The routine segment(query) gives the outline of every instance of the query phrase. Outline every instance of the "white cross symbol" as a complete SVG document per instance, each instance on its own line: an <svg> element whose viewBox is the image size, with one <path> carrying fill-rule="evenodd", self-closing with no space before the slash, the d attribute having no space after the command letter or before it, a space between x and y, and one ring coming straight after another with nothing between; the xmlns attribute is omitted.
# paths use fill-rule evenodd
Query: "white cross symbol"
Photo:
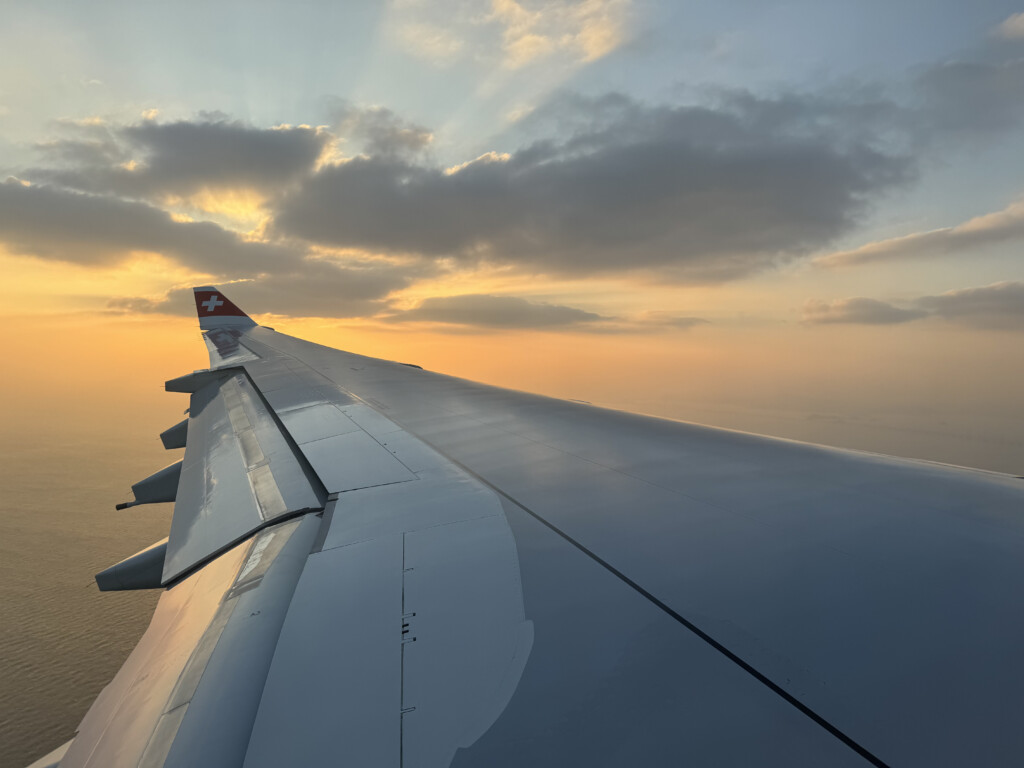
<svg viewBox="0 0 1024 768"><path fill-rule="evenodd" d="M205 301L201 303L207 310L207 311L212 313L216 308L224 304L224 302L220 300L216 294L215 294Z"/></svg>

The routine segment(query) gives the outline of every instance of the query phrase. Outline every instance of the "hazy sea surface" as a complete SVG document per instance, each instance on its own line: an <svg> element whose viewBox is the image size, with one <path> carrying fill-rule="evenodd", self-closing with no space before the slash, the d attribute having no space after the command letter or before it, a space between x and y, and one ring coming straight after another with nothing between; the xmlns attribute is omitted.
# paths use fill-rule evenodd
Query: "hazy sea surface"
<svg viewBox="0 0 1024 768"><path fill-rule="evenodd" d="M129 497L129 485L179 457L180 452L164 452L156 436L179 418L187 402L183 396L162 393L157 382L134 395L128 390L99 399L103 389L77 393L71 381L57 396L38 395L29 408L27 397L8 396L0 446L0 768L20 768L70 738L95 696L117 671L145 629L159 594L152 592L98 593L93 574L165 536L169 528L171 505L148 506L116 512L113 504ZM858 414L808 410L743 409L721 405L636 400L609 405L730 428L1024 475L1024 444L1018 418L1010 429L1006 422L987 424L946 413L940 417L905 412ZM161 372L152 371L154 382L162 381Z"/></svg>
<svg viewBox="0 0 1024 768"><path fill-rule="evenodd" d="M128 497L128 486L177 457L164 455L151 430L146 436L130 424L81 426L38 423L30 428L5 428L0 438L0 767L21 768L69 739L95 696L115 674L147 626L158 596L156 592L99 593L93 580L93 574L165 536L169 527L171 505L152 506L116 512L113 504Z"/></svg>

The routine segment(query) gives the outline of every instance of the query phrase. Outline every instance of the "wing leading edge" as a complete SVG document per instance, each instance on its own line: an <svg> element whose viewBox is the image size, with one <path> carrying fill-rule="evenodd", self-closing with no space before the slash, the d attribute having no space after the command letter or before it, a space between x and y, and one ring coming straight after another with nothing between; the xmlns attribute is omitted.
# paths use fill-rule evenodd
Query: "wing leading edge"
<svg viewBox="0 0 1024 768"><path fill-rule="evenodd" d="M1024 666L1017 664L1024 626L1015 598L1024 586L1024 490L1015 478L670 422L494 388L312 344L258 326L212 286L195 292L212 368L190 378L193 401L164 574L165 589L149 631L87 715L60 765L271 765L334 762L367 765L465 766L599 764L837 765L1014 764L1024 745L1017 723L1024 706Z"/></svg>

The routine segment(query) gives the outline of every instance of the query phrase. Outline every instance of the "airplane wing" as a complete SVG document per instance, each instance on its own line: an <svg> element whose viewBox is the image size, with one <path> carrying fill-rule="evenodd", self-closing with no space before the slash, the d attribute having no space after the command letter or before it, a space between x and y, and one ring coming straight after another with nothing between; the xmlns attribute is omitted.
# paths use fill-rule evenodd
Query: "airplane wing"
<svg viewBox="0 0 1024 768"><path fill-rule="evenodd" d="M167 382L168 390L190 394L189 418L161 436L168 447L185 447L183 459L135 485L135 502L175 500L169 538L96 576L102 589L163 589L151 626L123 667L86 714L73 741L41 766L407 766L440 767L609 765L852 766L1018 765L1024 754L1024 480L1006 475L822 447L625 413L473 383L406 365L338 351L259 327L213 286L194 289L211 368Z"/></svg>

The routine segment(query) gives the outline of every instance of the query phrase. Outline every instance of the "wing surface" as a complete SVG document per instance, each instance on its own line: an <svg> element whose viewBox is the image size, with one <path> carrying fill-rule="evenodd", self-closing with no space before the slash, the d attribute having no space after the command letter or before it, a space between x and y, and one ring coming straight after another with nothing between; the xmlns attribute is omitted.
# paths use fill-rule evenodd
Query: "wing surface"
<svg viewBox="0 0 1024 768"><path fill-rule="evenodd" d="M218 376L203 378L190 403L187 444L181 470L163 574L165 585L276 519L322 508L326 496L313 473L308 473L266 404L243 369L223 369Z"/></svg>
<svg viewBox="0 0 1024 768"><path fill-rule="evenodd" d="M1019 719L1024 710L1024 619L1017 596L1024 593L1024 483L1010 476L827 448L645 417L491 387L315 345L257 326L214 288L197 289L197 307L237 313L202 320L212 369L194 375L186 448L164 571L165 589L150 630L86 717L60 765L381 765L385 766L650 765L1013 765L1024 751Z"/></svg>

